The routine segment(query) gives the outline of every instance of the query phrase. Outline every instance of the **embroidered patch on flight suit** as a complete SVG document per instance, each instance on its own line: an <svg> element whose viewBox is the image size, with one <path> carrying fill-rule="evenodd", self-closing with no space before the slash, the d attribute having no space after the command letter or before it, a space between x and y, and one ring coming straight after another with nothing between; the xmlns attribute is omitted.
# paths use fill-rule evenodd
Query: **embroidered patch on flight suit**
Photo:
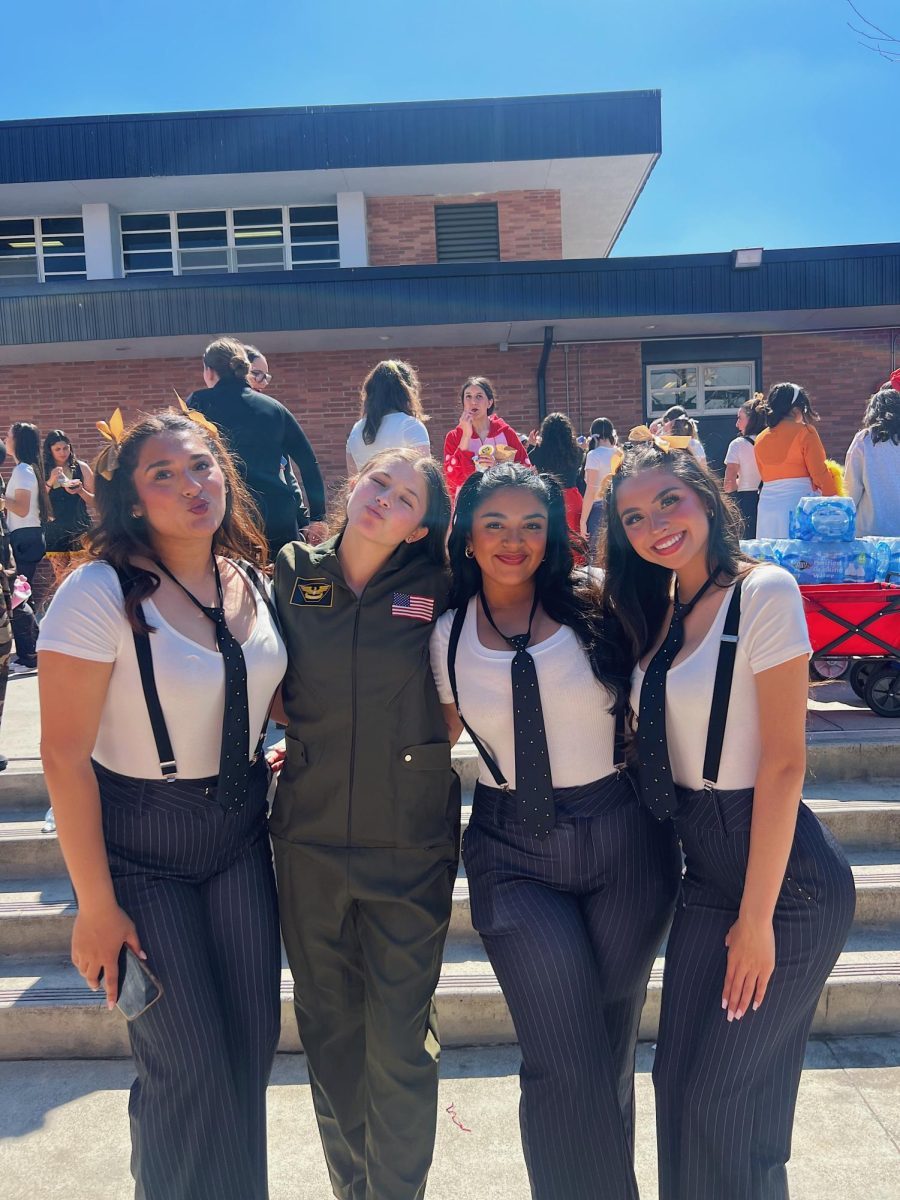
<svg viewBox="0 0 900 1200"><path fill-rule="evenodd" d="M325 579L308 579L298 578L295 582L295 586L289 603L294 606L311 606L329 608L333 607L333 583Z"/></svg>

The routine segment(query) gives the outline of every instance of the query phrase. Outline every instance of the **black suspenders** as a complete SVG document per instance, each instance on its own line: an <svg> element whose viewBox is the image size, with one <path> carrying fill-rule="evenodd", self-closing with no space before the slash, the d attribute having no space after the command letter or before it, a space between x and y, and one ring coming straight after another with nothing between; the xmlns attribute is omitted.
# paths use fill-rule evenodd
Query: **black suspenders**
<svg viewBox="0 0 900 1200"><path fill-rule="evenodd" d="M733 593L729 603L721 638L711 705L703 769L703 786L708 789L714 788L717 782L722 753L733 679L740 619L742 578L735 582Z"/></svg>
<svg viewBox="0 0 900 1200"><path fill-rule="evenodd" d="M447 655L448 676L458 716L499 789L509 791L509 786L496 761L467 722L460 709L455 667L457 648L467 613L468 602L456 609L449 637ZM625 715L623 706L618 706L616 714L614 761L616 772L624 771L626 765L625 752Z"/></svg>
<svg viewBox="0 0 900 1200"><path fill-rule="evenodd" d="M149 634L133 630L133 638L142 688L158 756L161 773L166 782L174 781L177 775L177 766L156 683ZM240 566L264 601L277 630L281 634L281 626L276 609L259 575L252 565L241 561ZM123 568L115 567L125 599L135 583L135 577ZM256 751L256 756L261 752L271 709L271 705L265 718ZM142 606L138 605L136 611L141 622L147 624Z"/></svg>

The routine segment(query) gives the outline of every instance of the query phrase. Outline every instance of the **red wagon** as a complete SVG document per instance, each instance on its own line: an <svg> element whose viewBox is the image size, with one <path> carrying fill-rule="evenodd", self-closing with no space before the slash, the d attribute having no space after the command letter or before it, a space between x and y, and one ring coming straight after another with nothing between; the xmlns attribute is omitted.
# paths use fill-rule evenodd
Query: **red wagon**
<svg viewBox="0 0 900 1200"><path fill-rule="evenodd" d="M840 584L800 585L813 653L811 667L819 677L833 679L848 675L852 689L881 717L900 717L900 585L891 583L861 583L857 584Z"/></svg>

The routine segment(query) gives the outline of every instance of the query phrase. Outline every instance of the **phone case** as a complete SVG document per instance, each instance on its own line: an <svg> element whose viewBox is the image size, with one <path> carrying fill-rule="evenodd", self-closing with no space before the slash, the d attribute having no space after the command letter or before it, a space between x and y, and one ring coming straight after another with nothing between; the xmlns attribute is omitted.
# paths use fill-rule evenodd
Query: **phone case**
<svg viewBox="0 0 900 1200"><path fill-rule="evenodd" d="M148 1010L163 994L162 986L142 960L127 946L123 946L119 959L119 993L116 1005L128 1021L134 1020Z"/></svg>

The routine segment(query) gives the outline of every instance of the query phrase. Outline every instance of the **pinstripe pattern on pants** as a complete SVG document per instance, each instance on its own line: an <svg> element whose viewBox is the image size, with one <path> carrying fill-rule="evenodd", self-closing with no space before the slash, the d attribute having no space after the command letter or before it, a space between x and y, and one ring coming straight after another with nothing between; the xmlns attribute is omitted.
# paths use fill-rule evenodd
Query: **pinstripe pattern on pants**
<svg viewBox="0 0 900 1200"><path fill-rule="evenodd" d="M534 1200L624 1200L638 1197L633 1169L634 1057L638 1025L652 962L670 916L680 874L680 860L671 827L658 824L637 801L630 780L613 775L592 784L554 791L558 823L542 840L524 833L517 818L515 793L477 785L463 852L469 882L472 917L509 1005L522 1053L520 1119L523 1148Z"/></svg>
<svg viewBox="0 0 900 1200"><path fill-rule="evenodd" d="M118 903L134 922L150 967L163 986L163 997L127 1027L138 1076L131 1090L132 1167L138 1200L265 1200L267 1194L265 1093L280 1030L280 948L274 878L266 821L267 772L262 764L253 770L246 803L239 809L227 811L216 802L216 780L162 782L128 779L96 765L111 873Z"/></svg>
<svg viewBox="0 0 900 1200"><path fill-rule="evenodd" d="M653 1076L656 1093L660 1200L787 1200L786 1164L790 1154L792 1122L806 1043L821 990L842 948L853 919L855 894L851 871L838 845L805 805L800 805L794 842L774 916L777 962L762 1006L730 1024L720 1006L727 960L724 938L738 916L749 854L753 791L678 790L679 810L674 822L685 854L686 872L666 951L661 1021Z"/></svg>

